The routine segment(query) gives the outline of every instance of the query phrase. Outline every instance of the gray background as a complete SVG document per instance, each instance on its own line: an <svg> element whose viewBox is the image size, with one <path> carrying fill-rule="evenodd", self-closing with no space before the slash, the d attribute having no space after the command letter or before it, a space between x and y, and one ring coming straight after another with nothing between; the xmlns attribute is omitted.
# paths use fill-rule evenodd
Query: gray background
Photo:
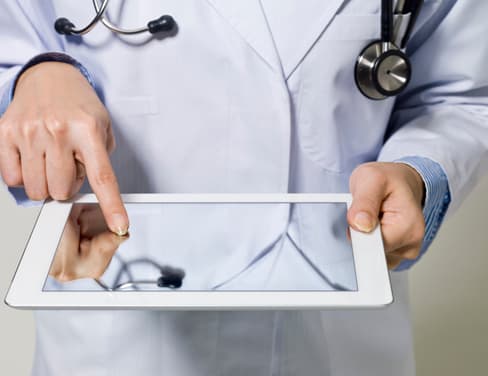
<svg viewBox="0 0 488 376"><path fill-rule="evenodd" d="M488 232L486 215L488 211L488 179L485 179L466 200L462 208L448 219L435 242L421 263L417 264L410 273L411 296L418 376L444 375L449 376L486 374L486 358L488 354L488 303L486 267L488 263ZM0 303L0 373L6 375L27 375L30 371L35 339L35 329L32 314L28 312L13 310ZM0 189L0 294L3 300L17 263L34 223L38 209L17 208L4 189Z"/></svg>

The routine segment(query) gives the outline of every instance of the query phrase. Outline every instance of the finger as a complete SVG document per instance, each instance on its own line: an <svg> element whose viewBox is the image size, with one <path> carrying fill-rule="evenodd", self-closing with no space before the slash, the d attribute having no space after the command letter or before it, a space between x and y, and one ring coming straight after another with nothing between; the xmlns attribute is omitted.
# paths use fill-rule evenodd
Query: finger
<svg viewBox="0 0 488 376"><path fill-rule="evenodd" d="M109 230L99 206L100 205L92 205L84 210L81 214L78 221L79 222L81 234L85 237L92 238L101 233Z"/></svg>
<svg viewBox="0 0 488 376"><path fill-rule="evenodd" d="M111 154L115 149L116 145L112 127L109 125L107 129L107 141L106 148L109 154Z"/></svg>
<svg viewBox="0 0 488 376"><path fill-rule="evenodd" d="M74 279L76 266L78 258L78 251L80 244L80 238L79 229L74 218L70 216L67 222L58 246L49 274L59 281L68 281Z"/></svg>
<svg viewBox="0 0 488 376"><path fill-rule="evenodd" d="M387 266L389 270L393 270L397 268L401 263L403 260L403 258L395 255L387 255L386 259L387 263Z"/></svg>
<svg viewBox="0 0 488 376"><path fill-rule="evenodd" d="M29 148L26 150L21 150L21 167L24 186L27 196L34 201L38 201L45 200L48 196L48 191L45 167L45 156L43 152L36 151Z"/></svg>
<svg viewBox="0 0 488 376"><path fill-rule="evenodd" d="M425 226L422 213L412 209L406 208L401 212L391 212L385 213L381 221L382 225L382 233L384 246L387 253L393 252L406 247L415 248L421 246L424 234Z"/></svg>
<svg viewBox="0 0 488 376"><path fill-rule="evenodd" d="M129 237L128 235L124 236L117 236L117 235L107 231L104 232L97 235L92 239L91 250L99 254L108 255L112 257L115 252L122 243L126 241Z"/></svg>
<svg viewBox="0 0 488 376"><path fill-rule="evenodd" d="M49 195L54 199L60 201L69 199L73 194L74 188L76 184L76 170L75 161L72 152L52 144L46 154L46 172Z"/></svg>
<svg viewBox="0 0 488 376"><path fill-rule="evenodd" d="M127 213L123 204L116 177L114 173L104 144L98 139L96 139L82 150L83 161L86 168L88 179L93 190L97 197L106 221L111 231L120 235L126 234L128 230L129 224Z"/></svg>
<svg viewBox="0 0 488 376"><path fill-rule="evenodd" d="M118 248L123 242L127 240L128 236L121 237L109 232L105 232L93 238L90 244L90 249L83 261L83 263L90 267L88 269L90 278L100 278L104 273Z"/></svg>
<svg viewBox="0 0 488 376"><path fill-rule="evenodd" d="M386 181L383 175L377 172L375 168L363 166L357 169L351 177L350 189L353 196L353 201L347 216L350 226L359 231L364 232L371 232L377 225L382 203L386 195Z"/></svg>
<svg viewBox="0 0 488 376"><path fill-rule="evenodd" d="M419 257L421 248L421 244L416 244L418 245L409 245L396 250L391 252L386 255L391 256L389 255L402 258L402 260L411 260L411 261L415 260Z"/></svg>
<svg viewBox="0 0 488 376"><path fill-rule="evenodd" d="M349 225L346 229L346 237L348 242L351 243L352 243L351 232L350 233L350 228Z"/></svg>
<svg viewBox="0 0 488 376"><path fill-rule="evenodd" d="M23 184L21 165L19 150L15 147L1 144L0 147L0 171L3 181L10 187L22 186Z"/></svg>

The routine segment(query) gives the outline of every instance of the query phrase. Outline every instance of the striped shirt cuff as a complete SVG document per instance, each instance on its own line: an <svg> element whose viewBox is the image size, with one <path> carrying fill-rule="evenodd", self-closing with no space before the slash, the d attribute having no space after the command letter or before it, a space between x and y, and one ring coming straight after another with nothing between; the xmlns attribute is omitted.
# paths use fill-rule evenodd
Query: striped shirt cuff
<svg viewBox="0 0 488 376"><path fill-rule="evenodd" d="M434 239L442 223L450 203L451 199L447 175L439 164L428 158L413 156L411 157L404 157L394 162L407 164L416 170L421 176L424 182L426 191L425 201L423 211L425 222L425 232L422 247L419 256L414 260L405 260L394 270L399 271L407 270L418 261L425 253Z"/></svg>

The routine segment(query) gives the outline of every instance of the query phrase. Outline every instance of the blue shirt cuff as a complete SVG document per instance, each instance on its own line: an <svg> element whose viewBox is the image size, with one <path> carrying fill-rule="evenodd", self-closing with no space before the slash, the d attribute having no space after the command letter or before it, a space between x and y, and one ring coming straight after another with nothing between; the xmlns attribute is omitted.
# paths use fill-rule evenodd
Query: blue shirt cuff
<svg viewBox="0 0 488 376"><path fill-rule="evenodd" d="M421 176L424 182L426 191L425 201L423 211L425 222L425 232L422 247L419 256L414 260L405 260L394 270L399 271L407 270L418 261L426 252L436 235L442 223L450 203L451 199L447 175L439 164L428 158L413 156L411 157L405 157L395 161L398 163L404 163L415 169Z"/></svg>
<svg viewBox="0 0 488 376"><path fill-rule="evenodd" d="M5 113L13 98L17 81L21 75L23 73L32 66L45 62L60 62L70 64L77 68L89 82L91 86L95 89L94 81L85 67L75 59L63 53L57 52L48 52L36 56L26 63L21 69L14 79L0 97L0 117ZM18 205L25 206L36 206L43 203L41 201L33 201L28 198L23 188L14 188L10 187L9 190Z"/></svg>

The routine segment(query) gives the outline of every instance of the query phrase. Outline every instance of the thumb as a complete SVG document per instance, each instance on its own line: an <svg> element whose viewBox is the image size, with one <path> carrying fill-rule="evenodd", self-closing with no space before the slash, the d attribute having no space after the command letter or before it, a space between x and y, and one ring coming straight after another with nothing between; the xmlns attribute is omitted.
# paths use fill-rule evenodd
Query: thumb
<svg viewBox="0 0 488 376"><path fill-rule="evenodd" d="M384 180L375 173L368 173L369 168L363 172L351 175L350 189L353 197L353 201L347 216L349 225L356 230L367 233L373 231L377 225L382 203L384 199L386 190Z"/></svg>

